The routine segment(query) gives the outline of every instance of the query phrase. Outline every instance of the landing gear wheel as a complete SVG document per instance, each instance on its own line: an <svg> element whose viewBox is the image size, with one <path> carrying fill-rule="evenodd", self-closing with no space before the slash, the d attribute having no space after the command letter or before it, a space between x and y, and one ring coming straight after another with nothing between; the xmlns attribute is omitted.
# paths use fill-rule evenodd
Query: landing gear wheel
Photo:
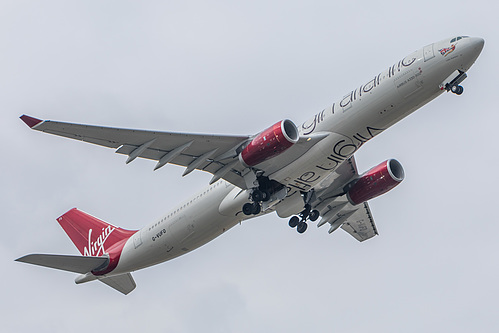
<svg viewBox="0 0 499 333"><path fill-rule="evenodd" d="M251 203L247 203L245 204L244 204L242 209L244 214L247 215L252 215L253 213L253 204Z"/></svg>
<svg viewBox="0 0 499 333"><path fill-rule="evenodd" d="M303 222L299 222L297 226L297 232L301 234L305 232L306 231L308 226L307 223L302 221Z"/></svg>
<svg viewBox="0 0 499 333"><path fill-rule="evenodd" d="M262 191L263 196L262 201L265 202L269 200L270 198L270 193L267 191Z"/></svg>
<svg viewBox="0 0 499 333"><path fill-rule="evenodd" d="M269 200L270 198L270 193L267 191L263 191L256 189L252 192L251 197L254 202L264 202Z"/></svg>
<svg viewBox="0 0 499 333"><path fill-rule="evenodd" d="M464 89L462 86L458 85L454 85L451 87L451 91L457 95L461 95L463 93Z"/></svg>
<svg viewBox="0 0 499 333"><path fill-rule="evenodd" d="M297 216L293 216L289 221L289 225L291 228L295 228L299 223L299 218Z"/></svg>
<svg viewBox="0 0 499 333"><path fill-rule="evenodd" d="M252 212L254 215L258 215L261 211L261 207L260 204L259 204L255 202L255 203L252 204Z"/></svg>
<svg viewBox="0 0 499 333"><path fill-rule="evenodd" d="M252 198L254 202L259 202L263 201L264 195L264 193L262 191L258 190L254 190L251 195Z"/></svg>
<svg viewBox="0 0 499 333"><path fill-rule="evenodd" d="M309 217L310 221L315 221L319 218L320 214L319 211L315 210L312 210L310 213Z"/></svg>

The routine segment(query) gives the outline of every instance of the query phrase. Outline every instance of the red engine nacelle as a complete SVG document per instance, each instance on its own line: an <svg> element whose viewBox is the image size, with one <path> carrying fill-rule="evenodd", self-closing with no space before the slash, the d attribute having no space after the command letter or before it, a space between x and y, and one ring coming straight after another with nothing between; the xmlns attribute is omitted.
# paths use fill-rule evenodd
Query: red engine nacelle
<svg viewBox="0 0 499 333"><path fill-rule="evenodd" d="M369 170L358 179L352 183L350 188L347 193L347 198L354 206L374 198L389 191L399 184L405 177L404 171L402 165L396 160L390 159Z"/></svg>
<svg viewBox="0 0 499 333"><path fill-rule="evenodd" d="M277 123L258 134L243 150L239 155L239 159L244 166L254 166L280 154L289 148L298 141L299 135L296 125L290 120L286 119Z"/></svg>

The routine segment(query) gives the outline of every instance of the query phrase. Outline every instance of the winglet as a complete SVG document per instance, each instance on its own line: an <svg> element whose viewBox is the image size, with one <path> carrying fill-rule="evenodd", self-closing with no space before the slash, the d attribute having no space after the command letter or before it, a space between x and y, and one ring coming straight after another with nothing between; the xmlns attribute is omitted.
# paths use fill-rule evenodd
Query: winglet
<svg viewBox="0 0 499 333"><path fill-rule="evenodd" d="M32 128L42 122L44 121L33 117L31 117L26 115L22 115L21 117L20 115L20 119L24 121L30 128Z"/></svg>

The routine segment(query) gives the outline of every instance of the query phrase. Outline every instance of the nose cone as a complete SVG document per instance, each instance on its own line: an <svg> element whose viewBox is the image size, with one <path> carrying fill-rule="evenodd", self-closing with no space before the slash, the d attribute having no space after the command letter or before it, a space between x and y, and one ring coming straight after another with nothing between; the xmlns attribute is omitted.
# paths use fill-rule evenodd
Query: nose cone
<svg viewBox="0 0 499 333"><path fill-rule="evenodd" d="M461 70L466 72L474 63L480 54L484 46L485 42L483 38L477 37L472 37L470 38L466 38L459 41L457 45L464 47L462 54L463 56L461 60Z"/></svg>
<svg viewBox="0 0 499 333"><path fill-rule="evenodd" d="M480 54L484 46L485 41L484 40L483 38L477 37L472 37L474 38L470 38L470 47L473 49L477 56Z"/></svg>

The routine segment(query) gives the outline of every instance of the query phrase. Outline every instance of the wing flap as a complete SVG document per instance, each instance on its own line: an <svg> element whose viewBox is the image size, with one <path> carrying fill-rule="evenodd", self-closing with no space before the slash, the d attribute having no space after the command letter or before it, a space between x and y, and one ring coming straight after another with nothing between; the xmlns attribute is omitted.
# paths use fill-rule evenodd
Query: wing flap
<svg viewBox="0 0 499 333"><path fill-rule="evenodd" d="M348 218L348 220L342 224L341 228L347 232L356 239L361 242L371 238L379 234L378 233L367 202L364 202L362 207L358 208L354 214Z"/></svg>
<svg viewBox="0 0 499 333"><path fill-rule="evenodd" d="M351 235L356 239L361 242L371 238L379 234L378 233L369 206L367 202L357 206L352 205L342 197L341 199L333 200L320 211L322 219L318 224L318 228L327 223L331 224L330 225L329 233L331 233L340 227Z"/></svg>

